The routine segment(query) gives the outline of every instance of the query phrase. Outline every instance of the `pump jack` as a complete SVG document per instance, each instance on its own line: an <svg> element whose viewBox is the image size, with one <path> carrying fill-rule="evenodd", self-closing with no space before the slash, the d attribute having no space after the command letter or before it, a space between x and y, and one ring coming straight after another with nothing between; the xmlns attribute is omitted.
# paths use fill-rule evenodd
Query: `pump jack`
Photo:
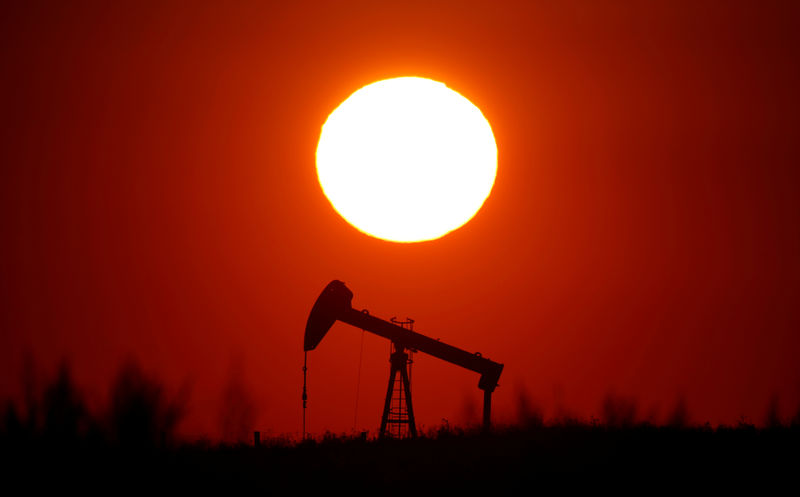
<svg viewBox="0 0 800 497"><path fill-rule="evenodd" d="M483 426L486 431L490 428L491 408L491 395L496 387L504 366L483 357L478 353L473 354L389 322L370 315L366 312L353 309L351 305L353 294L340 280L333 280L326 287L317 299L310 313L306 326L304 341L304 352L315 349L334 323L338 320L390 340L394 345L395 352L392 356L389 389L382 419L381 432L382 437L387 418L392 385L395 375L399 373L402 378L408 405L410 433L415 436L416 432L406 365L406 349L422 352L480 374L478 388L484 391Z"/></svg>

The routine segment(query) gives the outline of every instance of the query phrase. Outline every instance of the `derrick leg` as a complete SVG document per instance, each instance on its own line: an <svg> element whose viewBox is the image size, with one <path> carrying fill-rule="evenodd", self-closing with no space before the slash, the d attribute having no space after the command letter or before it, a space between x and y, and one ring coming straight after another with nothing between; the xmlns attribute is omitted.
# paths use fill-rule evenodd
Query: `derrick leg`
<svg viewBox="0 0 800 497"><path fill-rule="evenodd" d="M406 364L405 363L400 371L402 377L405 393L405 397L408 415L408 426L412 437L416 439L417 434L414 415L411 397L410 382L407 372Z"/></svg>
<svg viewBox="0 0 800 497"><path fill-rule="evenodd" d="M379 434L380 439L385 437L386 427L390 411L393 388L393 385L395 380L395 376L398 371L395 367L394 361L392 362L389 380L381 422Z"/></svg>

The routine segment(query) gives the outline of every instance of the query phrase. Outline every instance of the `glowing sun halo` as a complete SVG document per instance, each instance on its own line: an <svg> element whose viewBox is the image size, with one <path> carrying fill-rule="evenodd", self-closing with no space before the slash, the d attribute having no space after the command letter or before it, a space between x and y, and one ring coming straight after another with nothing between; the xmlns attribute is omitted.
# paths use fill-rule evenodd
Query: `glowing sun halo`
<svg viewBox="0 0 800 497"><path fill-rule="evenodd" d="M375 237L396 242L415 242L436 239L462 226L477 213L492 189L497 171L497 150L491 127L478 108L465 98L442 83L418 77L402 77L375 82L356 91L332 112L323 126L316 153L317 173L322 189L336 211L358 230Z"/></svg>

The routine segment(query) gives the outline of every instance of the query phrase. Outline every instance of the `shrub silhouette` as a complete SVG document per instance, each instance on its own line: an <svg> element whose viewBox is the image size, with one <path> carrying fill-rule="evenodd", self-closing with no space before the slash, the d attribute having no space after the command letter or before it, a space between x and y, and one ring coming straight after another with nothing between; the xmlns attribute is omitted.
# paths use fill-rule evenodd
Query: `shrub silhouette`
<svg viewBox="0 0 800 497"><path fill-rule="evenodd" d="M579 472L625 478L632 474L653 475L659 479L686 476L768 472L793 477L798 466L799 412L789 426L785 422L772 428L756 428L743 417L740 424L726 427L690 426L681 421L664 428L636 421L636 406L631 398L608 395L602 407L604 425L563 417L552 421L542 420L540 410L522 393L519 406L522 424L495 428L491 433L454 427L447 421L415 440L377 440L327 433L315 440L266 439L259 447L205 443L177 445L174 432L185 410L181 397L169 397L161 383L144 373L137 364L128 361L113 380L103 423L89 413L65 365L51 382L27 399L27 408L20 409L11 403L1 404L0 457L9 462L3 473L27 485L37 481L52 482L62 492L65 482L89 483L105 489L137 484L147 489L166 488L229 492L232 487L276 493L296 492L301 481L305 491L317 485L324 490L338 486L359 492L413 481L474 489L475 485L489 485L506 494L549 474L561 479L564 473ZM686 419L686 403L679 402L677 420Z"/></svg>
<svg viewBox="0 0 800 497"><path fill-rule="evenodd" d="M673 428L684 428L688 425L689 417L687 404L685 398L681 395L672 411L669 415L667 420L666 425Z"/></svg>
<svg viewBox="0 0 800 497"><path fill-rule="evenodd" d="M532 400L527 392L523 389L519 389L517 400L517 414L518 422L524 427L532 428L535 427L540 427L544 425L544 416L541 407Z"/></svg>
<svg viewBox="0 0 800 497"><path fill-rule="evenodd" d="M764 426L768 428L780 428L783 424L780 417L779 412L779 400L777 395L773 395L770 399L767 408L764 421Z"/></svg>
<svg viewBox="0 0 800 497"><path fill-rule="evenodd" d="M607 426L616 428L629 427L633 426L636 421L637 408L635 400L617 396L609 393L604 399L602 405L603 421Z"/></svg>
<svg viewBox="0 0 800 497"><path fill-rule="evenodd" d="M239 444L250 442L254 430L256 413L255 404L249 391L244 382L241 367L236 366L232 371L222 394L219 415L219 423L223 440L228 443Z"/></svg>
<svg viewBox="0 0 800 497"><path fill-rule="evenodd" d="M122 367L113 384L110 395L109 425L111 442L127 448L161 448L171 445L174 441L175 428L185 412L183 402L178 400L168 401L160 384L144 374L136 363L128 362Z"/></svg>
<svg viewBox="0 0 800 497"><path fill-rule="evenodd" d="M0 430L0 434L5 441L12 442L20 442L26 433L23 422L19 415L15 406L12 401L7 401L4 408L2 430Z"/></svg>
<svg viewBox="0 0 800 497"><path fill-rule="evenodd" d="M81 396L73 382L67 364L61 364L56 379L44 390L42 403L44 418L43 435L46 441L57 444L74 444L86 436L90 421L88 412Z"/></svg>

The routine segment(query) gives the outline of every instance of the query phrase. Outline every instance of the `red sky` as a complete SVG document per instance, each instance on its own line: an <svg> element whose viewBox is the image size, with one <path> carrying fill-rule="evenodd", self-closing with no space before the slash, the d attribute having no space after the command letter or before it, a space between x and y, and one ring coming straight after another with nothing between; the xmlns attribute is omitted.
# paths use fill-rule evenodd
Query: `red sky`
<svg viewBox="0 0 800 497"><path fill-rule="evenodd" d="M734 423L741 415L760 422L773 395L787 418L800 404L800 257L800 59L800 10L794 2L403 2L289 2L278 8L271 2L5 2L0 9L0 275L0 394L18 396L24 354L32 356L43 380L66 358L90 401L100 406L111 379L126 358L134 358L172 391L190 389L186 434L217 437L224 386L238 380L255 406L254 428L273 434L299 432L301 418L302 338L307 312L330 279L342 279L355 294L353 305L380 317L413 317L418 331L506 364L494 401L497 420L513 420L523 390L551 415L598 416L607 393L636 399L641 414L661 421L683 397L695 422ZM409 245L384 242L359 233L333 212L316 180L314 153L321 126L330 112L354 90L376 80L411 74L443 81L478 105L493 127L499 150L498 176L491 196L471 223L437 241ZM352 431L361 331L338 324L310 356L310 429ZM419 355L412 371L419 424L464 423L481 407L476 375ZM357 428L377 429L388 370L388 343L365 335Z"/></svg>

